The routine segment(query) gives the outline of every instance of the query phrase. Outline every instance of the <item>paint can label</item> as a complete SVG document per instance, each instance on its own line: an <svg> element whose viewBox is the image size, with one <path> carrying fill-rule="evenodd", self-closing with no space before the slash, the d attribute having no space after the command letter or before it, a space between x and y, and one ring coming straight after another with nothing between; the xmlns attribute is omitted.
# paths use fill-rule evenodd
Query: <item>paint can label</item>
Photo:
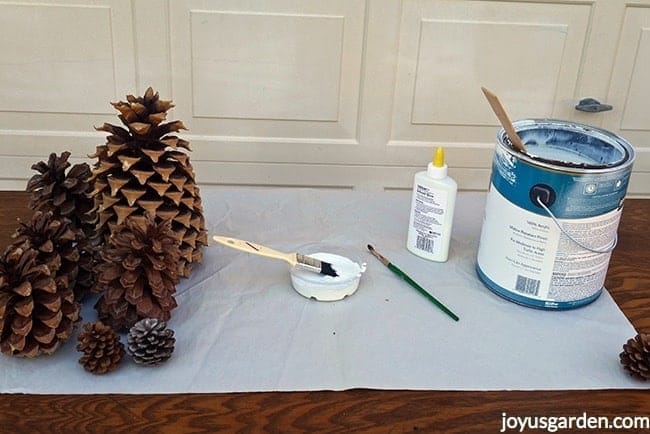
<svg viewBox="0 0 650 434"><path fill-rule="evenodd" d="M566 308L573 307L598 296L603 286L611 253L596 253L585 250L561 232L553 220L549 217L532 213L515 205L491 185L486 204L486 211L478 256L478 266L481 277L488 280L492 289L504 296L524 304L547 308ZM588 244L595 249L604 249L613 243L621 214L620 208L607 213L585 218L559 220L565 230L576 239Z"/></svg>

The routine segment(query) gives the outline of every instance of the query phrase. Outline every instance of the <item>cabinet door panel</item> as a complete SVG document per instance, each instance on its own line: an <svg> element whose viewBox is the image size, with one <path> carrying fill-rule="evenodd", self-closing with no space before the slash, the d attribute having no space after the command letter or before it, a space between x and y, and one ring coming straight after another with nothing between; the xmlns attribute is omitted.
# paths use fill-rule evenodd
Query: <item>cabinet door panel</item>
<svg viewBox="0 0 650 434"><path fill-rule="evenodd" d="M109 114L114 112L109 103L124 92L131 91L135 84L135 73L132 19L130 3L124 0L106 0L83 5L67 0L51 2L0 3L0 50L2 57L0 64L0 125L8 130L22 131L26 134L55 130L72 131L85 128L90 133L97 114Z"/></svg>
<svg viewBox="0 0 650 434"><path fill-rule="evenodd" d="M401 25L392 137L394 144L403 146L413 142L435 140L452 144L459 142L485 142L493 138L498 124L479 88L485 85L500 96L512 118L537 117L567 118L573 114L571 100L574 93L589 22L590 8L589 4L532 2L491 2L463 1L447 2L421 0L405 2Z"/></svg>
<svg viewBox="0 0 650 434"><path fill-rule="evenodd" d="M195 144L195 157L210 160L253 161L272 163L286 161L321 162L324 155L316 156L314 149L336 149L325 153L325 159L357 155L359 89L361 85L365 2L358 0L339 0L327 2L305 2L290 0L244 2L233 0L192 0L181 2L170 1L171 77L177 116L192 126L188 136Z"/></svg>

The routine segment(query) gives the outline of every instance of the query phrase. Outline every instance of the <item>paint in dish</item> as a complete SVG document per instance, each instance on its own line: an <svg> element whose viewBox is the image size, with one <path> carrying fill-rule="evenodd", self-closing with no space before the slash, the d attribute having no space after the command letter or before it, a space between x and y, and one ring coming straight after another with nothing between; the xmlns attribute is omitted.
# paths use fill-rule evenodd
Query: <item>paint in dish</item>
<svg viewBox="0 0 650 434"><path fill-rule="evenodd" d="M297 292L305 297L314 299L320 301L333 301L340 300L354 293L357 289L362 275L366 269L366 263L360 264L344 256L331 253L321 252L308 254L312 257L331 263L333 268L338 274L336 277L310 272L295 266L291 271L291 279L292 285Z"/></svg>

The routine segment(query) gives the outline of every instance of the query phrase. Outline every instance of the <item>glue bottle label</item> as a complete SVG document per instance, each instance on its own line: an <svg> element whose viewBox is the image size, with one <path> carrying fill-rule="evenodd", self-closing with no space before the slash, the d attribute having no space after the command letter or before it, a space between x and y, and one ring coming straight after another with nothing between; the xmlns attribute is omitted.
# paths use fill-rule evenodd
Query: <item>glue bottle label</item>
<svg viewBox="0 0 650 434"><path fill-rule="evenodd" d="M441 254L442 244L443 228L445 222L448 198L448 193L443 190L432 189L421 184L416 184L413 192L410 221L410 227L407 244L411 250L415 249L429 254L436 255Z"/></svg>

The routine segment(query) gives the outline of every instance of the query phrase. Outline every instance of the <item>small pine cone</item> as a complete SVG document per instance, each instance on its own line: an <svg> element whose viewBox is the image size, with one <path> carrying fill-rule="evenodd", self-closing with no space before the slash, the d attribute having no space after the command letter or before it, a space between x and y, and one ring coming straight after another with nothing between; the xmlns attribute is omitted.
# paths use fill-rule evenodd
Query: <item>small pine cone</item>
<svg viewBox="0 0 650 434"><path fill-rule="evenodd" d="M173 330L166 328L166 322L155 318L146 318L137 322L130 330L127 336L127 352L133 359L135 363L154 366L167 361L171 356L174 349L175 340Z"/></svg>
<svg viewBox="0 0 650 434"><path fill-rule="evenodd" d="M78 337L77 350L85 354L78 361L86 370L94 374L102 374L110 372L117 368L124 354L124 346L120 341L120 337L111 327L104 324L100 321L86 324Z"/></svg>
<svg viewBox="0 0 650 434"><path fill-rule="evenodd" d="M626 344L623 345L623 351L619 355L621 364L623 365L624 369L628 371L632 377L645 381L650 379L650 334L646 334L640 333L634 338L629 339Z"/></svg>

